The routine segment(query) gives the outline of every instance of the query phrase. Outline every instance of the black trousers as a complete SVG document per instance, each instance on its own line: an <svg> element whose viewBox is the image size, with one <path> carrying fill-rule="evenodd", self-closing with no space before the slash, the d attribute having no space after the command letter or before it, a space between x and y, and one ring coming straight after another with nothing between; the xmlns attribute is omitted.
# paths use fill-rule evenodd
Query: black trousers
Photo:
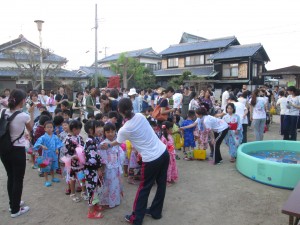
<svg viewBox="0 0 300 225"><path fill-rule="evenodd" d="M247 143L247 132L248 124L242 124L243 130L243 138L242 143Z"/></svg>
<svg viewBox="0 0 300 225"><path fill-rule="evenodd" d="M296 141L297 139L297 129L298 117L300 116L289 115L285 115L283 121L283 133L284 137L283 140L292 140Z"/></svg>
<svg viewBox="0 0 300 225"><path fill-rule="evenodd" d="M151 162L143 162L141 172L141 181L138 189L136 195L133 207L133 211L130 219L133 224L137 225L141 225L147 208L148 198L152 187L155 181L157 184L157 190L154 198L150 207L149 213L151 214L153 218L158 219L162 217L162 212L163 206L166 190L167 176L167 172L169 164L169 154L166 150L159 158Z"/></svg>
<svg viewBox="0 0 300 225"><path fill-rule="evenodd" d="M214 151L214 162L215 164L219 163L222 159L222 157L220 151L220 146L223 140L228 132L228 128L224 130L219 133L215 132L214 133L215 138Z"/></svg>
<svg viewBox="0 0 300 225"><path fill-rule="evenodd" d="M23 181L25 173L26 165L26 158L25 147L13 147L9 153L3 156L1 156L1 160L4 166L7 173L8 180L7 181L7 189L9 198L9 202L12 214L19 212L20 208L20 203L22 194L23 186Z"/></svg>

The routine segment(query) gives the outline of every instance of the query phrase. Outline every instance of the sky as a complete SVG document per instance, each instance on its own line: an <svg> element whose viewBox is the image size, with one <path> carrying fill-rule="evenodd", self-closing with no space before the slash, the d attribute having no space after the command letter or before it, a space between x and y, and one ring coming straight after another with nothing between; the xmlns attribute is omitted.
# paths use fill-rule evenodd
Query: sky
<svg viewBox="0 0 300 225"><path fill-rule="evenodd" d="M67 69L77 69L81 66L89 66L95 61L95 3L98 7L98 59L117 53L151 47L158 53L172 45L179 43L182 33L185 32L210 39L232 36L236 36L240 44L246 44L261 43L265 49L271 61L266 64L266 68L270 70L295 65L300 66L300 21L298 0L217 0L211 1L193 0L72 0L10 0L1 2L0 27L0 44L4 43L17 38L22 33L29 41L39 44L39 34L34 20L44 20L42 33L43 47L51 49L55 54L68 58Z"/></svg>

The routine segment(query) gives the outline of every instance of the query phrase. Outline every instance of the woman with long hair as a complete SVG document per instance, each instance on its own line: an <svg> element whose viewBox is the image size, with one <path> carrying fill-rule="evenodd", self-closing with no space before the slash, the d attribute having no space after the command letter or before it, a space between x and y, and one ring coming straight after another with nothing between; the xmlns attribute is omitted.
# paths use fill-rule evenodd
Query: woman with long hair
<svg viewBox="0 0 300 225"><path fill-rule="evenodd" d="M252 122L256 141L260 141L263 140L264 129L265 127L266 121L267 103L265 99L261 90L257 89L253 91L251 100L250 101L250 119Z"/></svg>
<svg viewBox="0 0 300 225"><path fill-rule="evenodd" d="M30 116L22 111L23 107L26 102L26 94L23 90L15 89L11 93L8 99L8 105L9 109L5 109L5 111L1 110L1 119L3 115L7 117L15 116L13 120L9 124L9 128L11 140L13 145L12 149L4 149L6 153L1 155L1 160L4 166L7 173L8 180L7 181L7 188L11 213L11 217L14 218L19 216L25 213L29 210L29 206L24 206L24 202L21 199L23 187L23 181L25 173L26 165L26 156L25 147L28 143L25 137L25 128L28 132L32 131L34 118L34 105L30 106L28 110ZM0 147L4 148L4 146Z"/></svg>
<svg viewBox="0 0 300 225"><path fill-rule="evenodd" d="M139 113L134 114L133 111L132 101L128 98L124 98L119 101L118 107L120 115L122 115L126 122L123 127L119 130L116 141L102 144L101 148L106 149L112 146L118 145L128 140L129 140L136 149L142 156L141 180L136 195L133 208L133 212L129 215L125 216L125 220L134 224L142 224L145 214L151 216L155 219L160 219L162 216L162 212L166 189L168 165L169 165L169 155L165 145L160 140L150 125L145 116ZM157 188L155 196L150 208L147 208L149 193L155 181L157 185Z"/></svg>

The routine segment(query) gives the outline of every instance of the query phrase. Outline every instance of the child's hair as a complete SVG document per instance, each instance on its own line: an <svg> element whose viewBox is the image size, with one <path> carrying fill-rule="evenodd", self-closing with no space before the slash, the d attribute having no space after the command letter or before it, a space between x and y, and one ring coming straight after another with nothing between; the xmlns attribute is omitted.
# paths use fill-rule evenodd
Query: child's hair
<svg viewBox="0 0 300 225"><path fill-rule="evenodd" d="M97 121L102 120L103 116L103 114L101 113L97 113L95 116L95 120L99 120Z"/></svg>
<svg viewBox="0 0 300 225"><path fill-rule="evenodd" d="M114 124L110 123L106 123L103 128L104 130L104 135L106 131L110 131L111 130L115 131L116 130L116 126Z"/></svg>
<svg viewBox="0 0 300 225"><path fill-rule="evenodd" d="M176 119L176 123L178 124L180 120L180 116L175 114L174 116Z"/></svg>
<svg viewBox="0 0 300 225"><path fill-rule="evenodd" d="M70 131L72 131L74 129L81 129L82 127L82 123L80 121L76 120L72 120L69 124Z"/></svg>
<svg viewBox="0 0 300 225"><path fill-rule="evenodd" d="M70 120L67 120L67 119L63 121L62 124L66 123L67 124L69 125L70 124Z"/></svg>
<svg viewBox="0 0 300 225"><path fill-rule="evenodd" d="M179 112L177 113L181 114L181 109L180 108L175 110L177 111L175 112Z"/></svg>
<svg viewBox="0 0 300 225"><path fill-rule="evenodd" d="M70 118L71 114L71 111L68 109L64 110L63 109L62 113L69 116Z"/></svg>
<svg viewBox="0 0 300 225"><path fill-rule="evenodd" d="M195 111L193 110L189 110L187 116L187 117L191 118L195 116Z"/></svg>
<svg viewBox="0 0 300 225"><path fill-rule="evenodd" d="M208 115L207 111L205 107L201 107L197 109L196 112L197 115L204 115L202 116L207 115Z"/></svg>
<svg viewBox="0 0 300 225"><path fill-rule="evenodd" d="M156 121L148 120L150 124L151 127L156 127L157 125Z"/></svg>
<svg viewBox="0 0 300 225"><path fill-rule="evenodd" d="M226 106L226 113L229 106L233 109L233 113L237 112L236 111L235 106L233 103L228 103Z"/></svg>
<svg viewBox="0 0 300 225"><path fill-rule="evenodd" d="M43 116L44 115L49 117L50 119L48 120L52 120L52 116L50 112L48 111L45 111L41 112L40 116Z"/></svg>
<svg viewBox="0 0 300 225"><path fill-rule="evenodd" d="M110 119L116 117L114 118L118 119L118 113L115 111L110 111L108 114L108 118Z"/></svg>
<svg viewBox="0 0 300 225"><path fill-rule="evenodd" d="M64 120L65 119L61 116L55 116L53 120L53 124L56 126L60 126Z"/></svg>
<svg viewBox="0 0 300 225"><path fill-rule="evenodd" d="M59 108L56 108L54 112L55 115L62 112L63 111Z"/></svg>
<svg viewBox="0 0 300 225"><path fill-rule="evenodd" d="M39 110L44 109L45 112L47 110L46 106L42 105L39 107Z"/></svg>
<svg viewBox="0 0 300 225"><path fill-rule="evenodd" d="M152 107L148 107L146 110L146 111L151 112L153 112L153 108Z"/></svg>
<svg viewBox="0 0 300 225"><path fill-rule="evenodd" d="M49 124L51 124L53 127L53 122L48 120L48 122L47 120L44 124L44 128L45 127Z"/></svg>
<svg viewBox="0 0 300 225"><path fill-rule="evenodd" d="M168 121L164 121L162 124L162 132L164 137L168 140L168 130L173 127L173 124L172 123Z"/></svg>
<svg viewBox="0 0 300 225"><path fill-rule="evenodd" d="M68 101L64 101L60 104L66 107L67 108L69 108L69 102Z"/></svg>
<svg viewBox="0 0 300 225"><path fill-rule="evenodd" d="M87 119L95 118L94 113L95 112L89 112L87 116Z"/></svg>
<svg viewBox="0 0 300 225"><path fill-rule="evenodd" d="M39 120L39 124L42 126L44 126L45 122L50 121L52 120L48 117L49 116L43 115L41 116L40 116Z"/></svg>
<svg viewBox="0 0 300 225"><path fill-rule="evenodd" d="M96 129L98 127L104 127L105 125L106 124L102 121L95 121L95 125Z"/></svg>
<svg viewBox="0 0 300 225"><path fill-rule="evenodd" d="M93 120L90 120L86 122L84 126L84 130L88 135L90 131L90 129L92 129L94 135L95 132L96 124L97 121Z"/></svg>
<svg viewBox="0 0 300 225"><path fill-rule="evenodd" d="M106 113L104 113L102 119L104 117L108 117L108 114Z"/></svg>

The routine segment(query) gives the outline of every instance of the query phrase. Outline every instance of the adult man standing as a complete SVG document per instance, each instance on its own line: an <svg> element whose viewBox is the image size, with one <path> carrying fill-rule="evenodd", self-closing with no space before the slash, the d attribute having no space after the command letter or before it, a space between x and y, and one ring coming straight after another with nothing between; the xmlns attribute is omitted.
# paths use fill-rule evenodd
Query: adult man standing
<svg viewBox="0 0 300 225"><path fill-rule="evenodd" d="M87 113L93 113L98 110L96 106L96 90L93 86L93 88L91 88L90 93L86 98L86 109Z"/></svg>
<svg viewBox="0 0 300 225"><path fill-rule="evenodd" d="M225 113L226 106L228 102L228 99L230 95L230 91L232 90L231 86L227 86L225 91L223 92L222 97L221 108Z"/></svg>
<svg viewBox="0 0 300 225"><path fill-rule="evenodd" d="M68 98L67 93L66 95L64 89L61 85L61 87L59 87L59 93L56 95L55 100L57 104L57 108L61 108L61 103L64 101L68 101Z"/></svg>

